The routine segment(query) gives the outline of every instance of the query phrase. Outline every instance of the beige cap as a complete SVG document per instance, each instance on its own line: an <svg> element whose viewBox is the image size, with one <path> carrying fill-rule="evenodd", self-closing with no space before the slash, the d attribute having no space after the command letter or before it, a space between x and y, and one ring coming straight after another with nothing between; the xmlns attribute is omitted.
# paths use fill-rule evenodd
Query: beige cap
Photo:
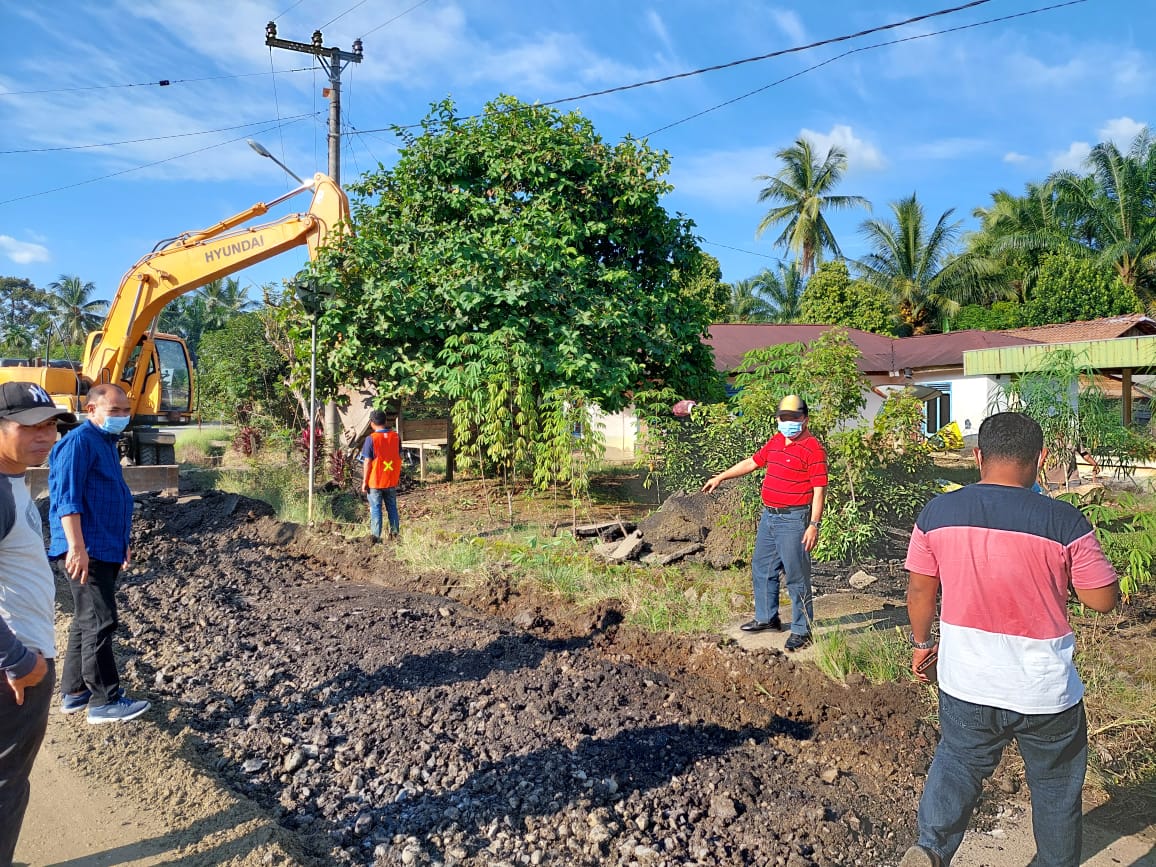
<svg viewBox="0 0 1156 867"><path fill-rule="evenodd" d="M779 402L777 413L800 413L804 415L808 415L808 407L805 401L796 395L787 395Z"/></svg>

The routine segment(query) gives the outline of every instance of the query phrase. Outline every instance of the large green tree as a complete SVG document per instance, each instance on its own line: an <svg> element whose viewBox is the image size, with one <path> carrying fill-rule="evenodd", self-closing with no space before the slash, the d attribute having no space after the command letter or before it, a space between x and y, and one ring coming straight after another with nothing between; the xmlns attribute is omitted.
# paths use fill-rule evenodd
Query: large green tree
<svg viewBox="0 0 1156 867"><path fill-rule="evenodd" d="M909 197L891 203L893 220L866 220L860 229L871 251L856 264L863 279L887 292L898 312L901 334L923 334L938 331L945 318L955 313L960 305L983 297L989 292L993 276L984 260L969 254L959 254L956 247L961 223L951 221L953 209L947 210L930 226L914 193Z"/></svg>
<svg viewBox="0 0 1156 867"><path fill-rule="evenodd" d="M703 343L712 308L699 293L681 291L676 276L701 258L689 219L668 214L660 201L668 191L669 156L631 138L609 144L584 117L503 97L487 105L482 115L460 119L451 101L436 104L417 135L399 130L405 142L394 168L375 171L353 185L355 234L346 236L313 266L322 285L334 295L316 321L328 384L371 382L386 396L430 395L452 399L456 433L464 452L508 472L537 470L535 451L549 422L540 413L588 400L611 412L625 406L637 390L665 385L689 397L705 396L719 388L710 353Z"/></svg>
<svg viewBox="0 0 1156 867"><path fill-rule="evenodd" d="M1069 254L1052 254L1042 258L1035 294L1023 307L1025 325L1039 325L1089 320L1142 311L1142 305L1134 291L1125 285L1115 270L1109 265L1094 259L1075 257Z"/></svg>
<svg viewBox="0 0 1156 867"><path fill-rule="evenodd" d="M55 316L60 338L70 345L84 345L90 332L101 328L108 308L107 300L93 298L96 288L94 283L84 281L77 275L61 275L59 279L49 284L50 305Z"/></svg>
<svg viewBox="0 0 1156 867"><path fill-rule="evenodd" d="M870 203L861 196L836 195L832 192L839 184L847 168L847 157L844 151L835 146L829 148L825 157L820 160L809 140L801 137L791 146L777 152L776 157L782 164L776 175L758 175L758 179L768 183L760 192L758 200L775 203L756 227L760 237L766 230L782 225L783 229L775 243L788 249L795 256L804 279L812 275L825 250L836 256L843 255L823 212L863 207L870 210Z"/></svg>
<svg viewBox="0 0 1156 867"><path fill-rule="evenodd" d="M895 311L886 292L874 285L861 280L852 280L845 261L833 260L821 264L816 273L808 280L801 300L798 321L813 324L832 324L883 334L892 334L895 326Z"/></svg>
<svg viewBox="0 0 1156 867"><path fill-rule="evenodd" d="M286 427L298 426L305 415L288 380L289 367L279 349L275 334L278 328L269 309L235 315L222 328L204 334L197 365L199 406L204 416L234 422L257 415Z"/></svg>

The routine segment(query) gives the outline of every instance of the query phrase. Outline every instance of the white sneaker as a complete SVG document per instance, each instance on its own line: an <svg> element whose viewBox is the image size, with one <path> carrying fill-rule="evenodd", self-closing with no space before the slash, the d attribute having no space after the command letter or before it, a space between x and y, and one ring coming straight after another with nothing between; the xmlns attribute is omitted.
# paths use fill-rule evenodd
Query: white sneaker
<svg viewBox="0 0 1156 867"><path fill-rule="evenodd" d="M87 722L94 725L132 720L140 716L150 708L150 702L143 700L132 700L122 695L117 702L99 706L89 706L87 714Z"/></svg>

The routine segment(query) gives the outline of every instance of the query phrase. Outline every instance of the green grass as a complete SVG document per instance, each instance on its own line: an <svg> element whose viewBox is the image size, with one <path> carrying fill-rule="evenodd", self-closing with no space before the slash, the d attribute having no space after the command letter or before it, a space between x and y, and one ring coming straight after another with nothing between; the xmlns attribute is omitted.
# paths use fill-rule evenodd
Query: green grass
<svg viewBox="0 0 1156 867"><path fill-rule="evenodd" d="M228 448L233 436L232 429L214 428L186 428L176 434L175 449L178 463L207 467L218 465Z"/></svg>
<svg viewBox="0 0 1156 867"><path fill-rule="evenodd" d="M836 624L814 631L818 668L834 680L843 681L852 673L860 674L872 683L901 682L914 679L910 672L911 658L910 648L901 630L869 630L852 634ZM817 626L823 627L821 620Z"/></svg>

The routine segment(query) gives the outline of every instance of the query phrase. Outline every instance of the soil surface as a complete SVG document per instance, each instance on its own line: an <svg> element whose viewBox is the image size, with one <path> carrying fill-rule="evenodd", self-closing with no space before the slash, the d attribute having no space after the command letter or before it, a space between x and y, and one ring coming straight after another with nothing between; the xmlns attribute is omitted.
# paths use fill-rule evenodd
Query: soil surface
<svg viewBox="0 0 1156 867"><path fill-rule="evenodd" d="M132 794L152 793L147 826L166 829L164 844L182 853L180 864L703 865L894 865L914 835L914 810L937 735L919 691L900 685L839 684L774 649L746 650L725 638L652 635L627 628L614 604L578 611L516 585L501 571L485 575L412 574L384 547L276 522L264 503L209 491L188 496L141 498L134 524L134 565L121 579L122 671L131 692L151 699L155 707L140 725L86 727L82 715L52 720L69 734L47 744L51 762ZM878 579L870 592L900 599L905 580L893 557L863 566ZM984 829L1004 813L1001 790L1014 790L1002 768L976 823ZM816 593L846 590L847 568L818 572ZM406 496L410 515L434 505Z"/></svg>

